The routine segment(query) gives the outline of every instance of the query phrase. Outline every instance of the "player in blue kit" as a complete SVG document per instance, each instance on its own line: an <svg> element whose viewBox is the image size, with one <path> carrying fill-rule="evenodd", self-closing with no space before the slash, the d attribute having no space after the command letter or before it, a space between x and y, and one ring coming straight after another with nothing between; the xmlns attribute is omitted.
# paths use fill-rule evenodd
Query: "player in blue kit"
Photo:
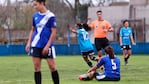
<svg viewBox="0 0 149 84"><path fill-rule="evenodd" d="M56 64L55 60L56 56L55 51L54 44L53 42L56 35L56 18L54 14L46 8L45 4L46 0L34 0L33 3L34 8L38 11L33 15L32 23L33 22L31 31L30 32L28 40L26 47L26 51L29 52L29 53L32 57L33 62L34 66L34 76L35 84L41 84L42 77L41 72L41 62L42 58L45 58L47 61L49 68L51 72L52 77L54 84L59 84L59 76L58 72L56 68Z"/></svg>
<svg viewBox="0 0 149 84"><path fill-rule="evenodd" d="M123 50L123 53L125 65L129 64L128 63L128 60L131 54L131 42L134 46L135 44L132 33L132 29L133 28L129 27L129 23L128 20L124 20L123 22L123 26L120 30L120 45Z"/></svg>
<svg viewBox="0 0 149 84"><path fill-rule="evenodd" d="M96 80L101 81L119 81L120 79L120 59L115 55L114 54L113 48L111 46L107 46L105 49L105 56L101 58L101 59L97 64L97 65L88 70L88 74L84 75L80 75L79 78L81 80L85 80L83 81L87 80L91 80L95 77ZM95 71L100 67L103 66L104 66L105 70L104 68L104 72L103 74L99 74L98 72Z"/></svg>
<svg viewBox="0 0 149 84"><path fill-rule="evenodd" d="M89 65L87 66L93 67L93 66L92 62L88 59L88 55L89 56L91 60L96 61L98 61L98 58L97 60L95 56L94 58L94 49L89 37L89 33L87 32L89 28L90 29L87 24L76 24L76 30L74 29L71 30L72 32L77 33L78 37L77 36L79 46L80 46L81 53L84 59L84 61Z"/></svg>

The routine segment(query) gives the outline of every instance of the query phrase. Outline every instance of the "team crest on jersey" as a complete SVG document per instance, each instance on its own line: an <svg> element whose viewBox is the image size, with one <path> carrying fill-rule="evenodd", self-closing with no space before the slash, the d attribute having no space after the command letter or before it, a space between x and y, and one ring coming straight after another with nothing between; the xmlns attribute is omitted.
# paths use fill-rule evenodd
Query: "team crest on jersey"
<svg viewBox="0 0 149 84"><path fill-rule="evenodd" d="M37 28L41 28L45 25L39 23L39 24L36 25Z"/></svg>
<svg viewBox="0 0 149 84"><path fill-rule="evenodd" d="M98 25L96 25L95 28L98 28Z"/></svg>

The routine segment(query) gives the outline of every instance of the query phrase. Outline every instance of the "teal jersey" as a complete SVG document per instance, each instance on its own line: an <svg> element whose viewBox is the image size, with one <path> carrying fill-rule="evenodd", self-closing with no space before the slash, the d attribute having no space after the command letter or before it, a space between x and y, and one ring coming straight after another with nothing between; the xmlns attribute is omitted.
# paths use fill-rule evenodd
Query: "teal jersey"
<svg viewBox="0 0 149 84"><path fill-rule="evenodd" d="M131 41L130 37L132 34L132 28L131 27L127 27L127 28L122 27L120 30L120 35L122 38L122 45L131 45Z"/></svg>
<svg viewBox="0 0 149 84"><path fill-rule="evenodd" d="M89 37L89 33L84 29L79 29L77 30L78 36L78 43L80 47L81 52L87 52L91 50L93 50L93 46L91 42Z"/></svg>

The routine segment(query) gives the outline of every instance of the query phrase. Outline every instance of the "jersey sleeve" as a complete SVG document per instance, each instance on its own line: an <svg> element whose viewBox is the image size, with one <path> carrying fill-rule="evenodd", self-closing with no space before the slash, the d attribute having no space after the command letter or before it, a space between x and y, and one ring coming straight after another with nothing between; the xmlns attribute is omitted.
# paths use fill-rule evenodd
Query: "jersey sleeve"
<svg viewBox="0 0 149 84"><path fill-rule="evenodd" d="M91 28L92 30L94 27L94 22L93 22L89 25Z"/></svg>
<svg viewBox="0 0 149 84"><path fill-rule="evenodd" d="M110 23L107 21L106 22L106 28L108 29L112 27Z"/></svg>
<svg viewBox="0 0 149 84"><path fill-rule="evenodd" d="M123 31L121 27L120 29L120 37L122 37L122 31Z"/></svg>
<svg viewBox="0 0 149 84"><path fill-rule="evenodd" d="M104 58L102 58L98 63L96 66L99 67L103 65L104 63Z"/></svg>
<svg viewBox="0 0 149 84"><path fill-rule="evenodd" d="M54 16L49 19L49 23L51 27L52 28L56 28L57 26L56 21L56 17Z"/></svg>
<svg viewBox="0 0 149 84"><path fill-rule="evenodd" d="M129 26L130 30L130 35L132 35L132 28L130 27Z"/></svg>
<svg viewBox="0 0 149 84"><path fill-rule="evenodd" d="M78 35L80 32L79 28L76 32L77 32Z"/></svg>
<svg viewBox="0 0 149 84"><path fill-rule="evenodd" d="M35 27L35 23L34 16L32 18L32 26Z"/></svg>

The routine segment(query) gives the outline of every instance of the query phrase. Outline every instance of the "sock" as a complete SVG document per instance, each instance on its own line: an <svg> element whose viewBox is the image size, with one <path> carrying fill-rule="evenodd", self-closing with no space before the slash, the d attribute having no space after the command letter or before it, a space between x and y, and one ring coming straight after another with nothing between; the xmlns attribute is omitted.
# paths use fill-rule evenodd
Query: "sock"
<svg viewBox="0 0 149 84"><path fill-rule="evenodd" d="M92 62L91 62L88 60L87 62L88 66L93 67Z"/></svg>
<svg viewBox="0 0 149 84"><path fill-rule="evenodd" d="M97 61L99 60L95 57L94 56L91 60Z"/></svg>
<svg viewBox="0 0 149 84"><path fill-rule="evenodd" d="M125 64L129 63L128 62L128 58L124 58Z"/></svg>
<svg viewBox="0 0 149 84"><path fill-rule="evenodd" d="M59 84L59 75L57 70L53 72L52 73L52 79L54 83L55 84Z"/></svg>
<svg viewBox="0 0 149 84"><path fill-rule="evenodd" d="M41 84L41 72L40 71L38 72L34 72L34 76L35 84Z"/></svg>

